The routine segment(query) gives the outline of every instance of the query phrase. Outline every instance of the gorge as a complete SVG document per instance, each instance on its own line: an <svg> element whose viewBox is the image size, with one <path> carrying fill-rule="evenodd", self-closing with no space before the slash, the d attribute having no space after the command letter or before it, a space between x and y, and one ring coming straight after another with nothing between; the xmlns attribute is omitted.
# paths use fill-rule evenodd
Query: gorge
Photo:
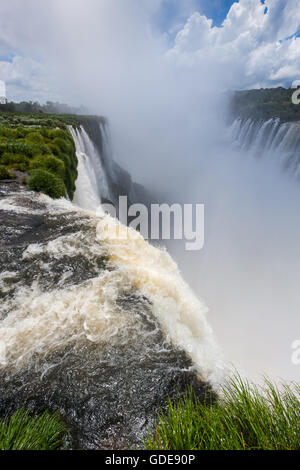
<svg viewBox="0 0 300 470"><path fill-rule="evenodd" d="M200 288L195 287L186 274L184 263L180 265L185 277L199 295L194 294L182 277L179 268L164 248L156 248L132 230L130 240L112 240L108 234L117 227L121 233L126 228L101 210L102 201L117 204L120 196L127 196L130 203L141 202L149 204L151 196L148 190L133 182L129 174L114 161L107 120L98 117L58 116L31 117L20 114L8 116L3 113L4 142L1 147L0 165L7 167L12 178L0 181L1 256L0 260L0 394L0 415L10 413L23 406L34 412L45 409L58 411L69 427L71 447L89 449L131 448L141 444L158 411L171 399L191 384L201 400L214 393L224 375L224 360L211 327L206 320L207 309L201 293L213 311L214 328L222 346L228 341L237 348L244 339L238 336L238 308L233 309L234 318L226 308L226 299L221 307L210 301L211 286L227 286L232 305L234 288L228 284L234 278L217 269L210 249L208 260L215 269L208 269L206 260L198 264ZM259 159L298 178L300 135L298 122L286 123L274 118L265 120L236 117L224 138L238 156L238 163L248 178ZM76 156L76 178L73 197L52 199L45 194L28 190L22 181L33 171L32 161L37 161L37 145L46 145L45 155L61 158L53 143L60 129L70 134ZM11 155L20 156L20 142L28 155L22 163ZM236 265L217 253L227 269ZM31 133L43 132L44 144ZM35 146L27 147L28 132ZM255 314L245 322L252 320L256 331ZM251 351L259 368L254 346ZM218 290L220 302L224 300L223 292ZM258 321L264 325L269 321L268 317ZM267 181L261 171L262 187ZM294 300L294 280L290 291ZM231 152L227 162L232 165ZM212 240L219 231L214 229ZM219 316L223 308L226 315ZM253 338L250 327L249 340ZM220 179L220 191L224 182ZM223 331L216 324L223 326Z"/></svg>
<svg viewBox="0 0 300 470"><path fill-rule="evenodd" d="M132 202L141 188L132 183L128 174L115 164L110 156L103 122L94 119L85 127L68 127L75 141L78 164L78 174L73 203L65 199L54 200L45 195L31 192L14 180L1 182L0 190L1 238L1 308L0 335L1 415L12 412L22 406L34 411L45 409L58 411L70 428L75 447L90 449L105 448L129 448L140 443L159 409L171 398L184 391L192 383L202 401L217 383L222 372L222 361L210 327L205 318L206 308L195 296L181 278L177 266L166 252L149 245L133 230L133 240L111 240L104 227L114 227L118 222L107 215L95 212L102 200L116 201L120 193L126 194ZM94 131L94 141L90 136Z"/></svg>

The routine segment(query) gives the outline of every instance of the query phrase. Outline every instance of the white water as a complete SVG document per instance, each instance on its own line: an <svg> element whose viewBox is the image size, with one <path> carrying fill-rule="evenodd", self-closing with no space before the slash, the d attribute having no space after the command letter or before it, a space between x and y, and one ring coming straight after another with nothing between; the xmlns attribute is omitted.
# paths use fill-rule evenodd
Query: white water
<svg viewBox="0 0 300 470"><path fill-rule="evenodd" d="M176 264L165 250L157 249L145 241L142 236L135 231L123 226L111 217L106 216L104 223L99 223L97 227L97 237L99 241L104 242L110 257L117 264L119 271L124 274L124 279L130 280L130 284L136 288L152 302L153 312L172 343L186 351L190 355L202 377L214 383L219 381L223 374L223 362L219 348L216 343L213 332L206 319L206 315L208 310L204 303L195 296L189 287L183 280Z"/></svg>
<svg viewBox="0 0 300 470"><path fill-rule="evenodd" d="M24 247L22 259L26 261L39 262L41 271L49 269L49 265L43 261L43 256L56 260L80 256L93 263L105 255L112 269L102 271L93 279L65 288L61 284L53 290L44 291L37 277L30 287L20 284L16 294L2 303L1 308L4 315L0 325L0 363L2 367L19 369L30 363L35 356L42 357L49 353L62 350L68 344L79 344L85 341L95 344L120 344L133 343L137 334L141 334L140 326L133 324L128 312L123 312L117 300L124 293L136 292L150 301L151 311L169 342L187 352L202 378L216 385L223 375L223 363L220 351L206 318L207 308L202 301L198 300L181 277L177 266L166 251L157 249L149 244L136 232L121 225L118 221L99 211L100 200L107 189L104 171L98 154L84 130L77 131L70 129L75 142L78 159L78 178L74 204L66 201L54 201L47 197L26 193L29 199L37 199L46 205L44 213L63 213L67 219L75 214L84 219L83 224L90 229L89 234L82 232L60 237L45 243L34 243ZM0 210L15 210L22 212L22 205L16 197L11 196L1 201ZM62 280L67 279L70 273L62 273ZM28 204L23 209L28 214Z"/></svg>
<svg viewBox="0 0 300 470"><path fill-rule="evenodd" d="M137 292L151 301L151 311L169 340L189 354L201 376L215 384L220 381L224 370L223 361L212 330L206 319L207 308L204 302L198 299L183 280L175 263L167 253L148 244L137 232L129 230L110 217L98 212L101 199L108 189L100 156L84 130L70 129L76 145L79 171L74 204L64 200L58 201L28 193L23 194L21 199L12 196L0 201L0 210L39 214L43 213L71 215L76 214L90 230L89 234L82 232L57 238L46 243L34 243L24 247L22 259L40 263L41 272L50 268L41 256L57 260L79 256L94 264L102 256L106 256L113 270L104 271L90 280L64 287L64 279L68 280L71 272L63 272L60 284L53 290L45 292L36 278L30 287L20 284L16 295L2 303L1 309L5 314L0 325L0 365L10 368L22 368L35 357L61 350L66 346L88 341L92 344L124 344L134 342L141 329L119 306L118 299L125 292ZM207 299L212 311L212 321L230 360L253 377L263 372L288 378L294 377L290 357L290 344L297 334L297 282L299 271L294 254L298 252L298 223L291 227L290 219L293 215L293 207L284 213L284 224L278 232L272 213L280 195L274 186L282 188L285 197L280 206L287 208L290 200L297 200L298 188L289 189L289 183L267 172L268 166L258 166L258 171L254 170L256 162L243 164L238 155L247 155L237 150L235 161L228 160L227 170L217 164L213 173L212 189L216 183L225 190L220 201L225 209L221 219L208 221L210 232L204 256L195 257L197 277L189 257L184 258L191 273L190 284ZM272 156L272 148L282 155L293 154L293 163L297 160L298 124L280 126L277 121L271 120L260 126L247 122L236 121L230 132L235 145L254 154L264 149L263 156ZM28 203L22 206L22 198L27 198L43 202L47 208L33 211ZM5 286L14 273L9 270L1 275L1 285ZM242 182L244 200L240 201L240 187L233 176L235 170ZM240 226L236 217L242 206L244 223ZM259 205L253 202L253 183L256 188ZM277 241L281 238L282 243L277 257ZM253 222L251 227L248 222L249 209ZM129 233L129 239L123 239L124 232ZM234 226L234 238L229 230ZM230 218L234 207L234 221ZM206 174L207 183L212 175ZM261 230L265 232L265 238L261 236ZM221 241L218 234L223 231Z"/></svg>
<svg viewBox="0 0 300 470"><path fill-rule="evenodd" d="M109 193L106 175L101 163L101 159L98 151L83 127L77 130L70 126L69 129L75 142L77 158L78 158L78 177L76 183L76 190L73 201L75 204L84 209L97 211L98 209L101 213L101 206L102 198L109 198Z"/></svg>
<svg viewBox="0 0 300 470"><path fill-rule="evenodd" d="M289 379L298 377L297 370L291 362L291 343L297 336L299 323L297 289L295 282L299 275L297 262L299 250L298 235L298 226L295 208L299 199L298 188L280 173L280 167L297 177L299 172L300 148L300 123L281 124L275 118L265 122L243 121L237 119L231 128L229 134L229 144L233 143L236 148L233 156L229 149L219 149L224 156L223 161L210 162L213 178L208 173L201 185L209 185L208 194L216 187L219 191L207 200L206 228L210 231L203 254L194 258L195 266L186 254L182 266L186 266L186 277L200 297L204 296L211 310L211 320L226 353L226 358L247 375L256 380L264 373ZM181 286L176 302L172 299L173 306L160 315L163 310L154 306L158 317L174 343L188 351L198 366L215 363L215 371L220 370L222 362L212 339L202 322L206 309L202 301L198 301L186 285L187 291ZM171 259L161 258L159 283L155 286L156 292L149 290L149 275L146 281L142 275L143 258L148 252L148 243L139 255L140 265L134 265L138 255L133 251L122 260L126 267L136 268L135 275L139 287L147 297L152 299L164 291L164 278L170 280ZM132 246L124 244L110 245L109 251L114 253L114 258L118 259L126 246L128 251ZM224 213L215 215L216 208L210 206L219 192L222 196L217 205L219 212L224 206ZM181 321L173 322L177 304L187 300L188 304L175 315ZM276 210L283 211L280 228ZM111 150L107 139L107 156ZM208 372L205 377L219 375ZM210 365L206 370L212 371L214 367ZM244 220L242 228L238 219ZM224 157L228 163L224 168ZM201 337L201 329L206 333Z"/></svg>
<svg viewBox="0 0 300 470"><path fill-rule="evenodd" d="M239 148L243 150L249 151L258 157L268 158L277 161L283 169L287 170L297 178L300 176L300 123L298 122L281 124L279 119L270 119L264 122L258 121L237 119L232 125L229 134L230 140Z"/></svg>
<svg viewBox="0 0 300 470"><path fill-rule="evenodd" d="M223 375L224 366L220 350L216 343L212 330L206 320L207 307L197 298L183 281L176 265L167 252L154 248L148 243L136 232L127 229L111 218L107 218L105 224L99 223L96 232L104 234L107 251L114 261L118 259L118 264L131 279L131 284L151 300L155 314L168 337L176 345L187 351L195 363L195 366L205 379L218 383ZM100 155L82 127L80 132L70 129L76 145L79 167L74 203L85 209L99 212L99 202L102 196L108 197L108 187L104 173L108 171L113 180L115 176L110 133L107 125L100 124L100 128L103 139L103 157L106 167L105 171L102 165ZM130 239L122 240L125 230ZM120 237L119 241L115 236L116 230ZM122 282L126 285L127 281L123 278Z"/></svg>

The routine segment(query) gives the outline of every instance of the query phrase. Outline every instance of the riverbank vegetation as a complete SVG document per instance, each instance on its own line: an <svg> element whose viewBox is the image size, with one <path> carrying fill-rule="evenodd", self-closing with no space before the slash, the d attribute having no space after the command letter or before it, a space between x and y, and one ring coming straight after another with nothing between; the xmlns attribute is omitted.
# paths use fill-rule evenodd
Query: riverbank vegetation
<svg viewBox="0 0 300 470"><path fill-rule="evenodd" d="M29 189L43 192L54 198L62 197L67 195L72 199L75 189L75 183L77 176L77 160L75 146L71 136L67 129L38 126L29 126L19 125L15 127L0 124L0 179L4 179L22 177L22 181L28 185Z"/></svg>
<svg viewBox="0 0 300 470"><path fill-rule="evenodd" d="M0 110L0 180L16 180L32 190L45 193L54 199L67 196L72 200L74 195L77 176L77 167L78 163L74 141L68 129L71 125L74 129L84 126L88 129L103 118L92 116L85 116L73 114L51 114L39 111L28 113L24 113L9 111L2 112L6 105L1 105ZM33 105L29 103L30 109L34 109Z"/></svg>
<svg viewBox="0 0 300 470"><path fill-rule="evenodd" d="M247 90L236 91L231 100L231 113L234 118L239 117L246 119L258 119L267 120L271 118L278 118L282 122L300 121L300 105L293 104L292 99L292 95L295 91L295 89L287 89L280 87L276 88Z"/></svg>
<svg viewBox="0 0 300 470"><path fill-rule="evenodd" d="M170 402L166 413L160 413L154 432L148 436L145 446L149 450L300 450L300 385L292 385L282 384L280 390L267 379L262 389L236 376L222 388L221 397L216 403L204 405L199 403L194 393L191 389L174 403Z"/></svg>

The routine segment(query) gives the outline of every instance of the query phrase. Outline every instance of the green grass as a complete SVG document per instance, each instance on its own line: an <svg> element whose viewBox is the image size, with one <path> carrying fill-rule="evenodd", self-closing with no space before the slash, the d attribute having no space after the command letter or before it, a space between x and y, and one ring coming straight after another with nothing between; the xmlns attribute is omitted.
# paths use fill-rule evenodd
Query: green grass
<svg viewBox="0 0 300 470"><path fill-rule="evenodd" d="M282 384L280 390L267 379L262 389L244 380L238 376L227 383L222 389L221 398L214 404L206 405L200 404L191 388L183 398L178 398L175 403L169 402L167 412L159 415L155 431L149 435L145 443L146 450L300 450L300 386L296 384L290 385Z"/></svg>
<svg viewBox="0 0 300 470"><path fill-rule="evenodd" d="M45 412L39 416L31 417L27 411L21 409L13 414L10 418L5 418L0 421L0 450L57 450L63 448L63 439L67 432L66 426L56 413Z"/></svg>

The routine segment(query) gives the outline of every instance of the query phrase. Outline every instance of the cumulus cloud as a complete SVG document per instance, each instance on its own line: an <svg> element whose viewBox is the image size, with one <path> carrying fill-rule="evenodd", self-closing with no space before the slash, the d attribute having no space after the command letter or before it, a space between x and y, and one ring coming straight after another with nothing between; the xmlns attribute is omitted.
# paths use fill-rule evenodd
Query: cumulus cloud
<svg viewBox="0 0 300 470"><path fill-rule="evenodd" d="M42 102L46 99L49 100L57 98L57 93L49 87L50 78L45 67L39 62L27 57L14 56L12 60L0 61L0 73L1 79L7 83L9 88L9 98L13 97L17 101L30 100L34 99Z"/></svg>
<svg viewBox="0 0 300 470"><path fill-rule="evenodd" d="M225 86L243 88L248 87L288 85L300 75L300 38L296 36L300 23L300 12L298 0L268 0L264 4L259 0L242 0L233 4L221 27L213 27L212 22L198 12L193 13L187 21L183 29L177 33L174 47L167 53L170 58L180 64L184 64L194 68L206 66L214 70L217 65L223 64L223 74L222 79Z"/></svg>

